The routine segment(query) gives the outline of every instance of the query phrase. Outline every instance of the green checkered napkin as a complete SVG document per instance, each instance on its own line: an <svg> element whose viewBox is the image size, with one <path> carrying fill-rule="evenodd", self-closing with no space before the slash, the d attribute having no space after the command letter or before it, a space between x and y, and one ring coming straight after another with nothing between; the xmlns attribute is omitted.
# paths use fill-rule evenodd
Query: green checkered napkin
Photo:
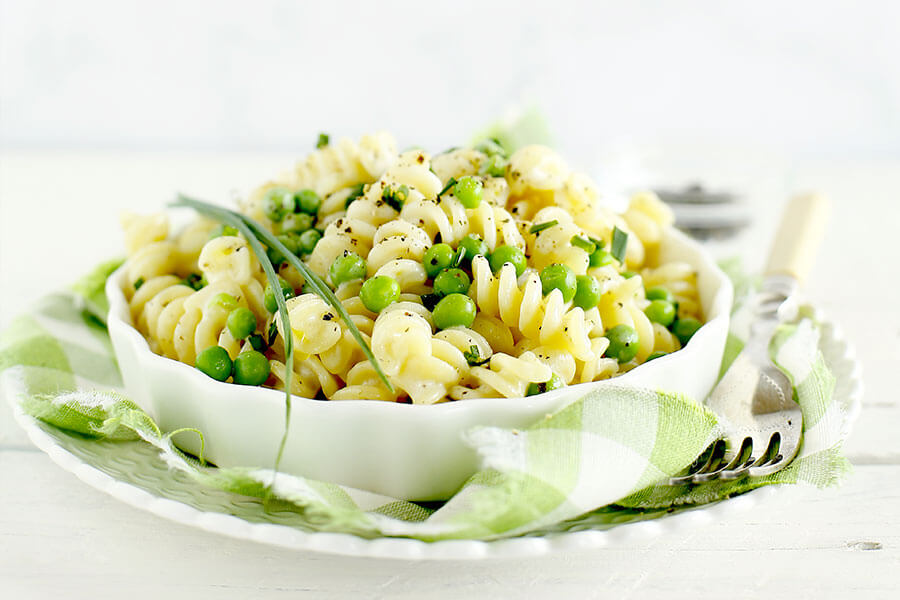
<svg viewBox="0 0 900 600"><path fill-rule="evenodd" d="M569 406L521 431L482 427L468 432L468 442L480 453L481 467L453 498L439 506L419 504L280 473L264 468L213 468L181 453L172 443L173 432L161 432L153 420L125 395L104 324L106 305L102 284L118 263L104 264L69 292L51 295L40 302L32 314L18 318L0 340L0 384L10 401L20 402L25 412L57 428L102 440L143 440L159 449L160 458L204 486L294 505L306 525L314 530L347 532L367 537L400 536L429 540L450 539L491 539L549 530L577 519L583 523L611 523L626 515L708 503L767 484L804 482L823 487L836 484L850 467L839 451L849 418L844 407L833 400L834 381L818 348L818 326L808 314L780 329L772 345L773 358L790 376L804 416L804 444L797 459L786 469L767 477L680 487L654 485L683 470L706 448L717 432L716 416L689 399L659 391L609 387L590 392ZM747 317L737 309L725 359L732 360L739 351Z"/></svg>

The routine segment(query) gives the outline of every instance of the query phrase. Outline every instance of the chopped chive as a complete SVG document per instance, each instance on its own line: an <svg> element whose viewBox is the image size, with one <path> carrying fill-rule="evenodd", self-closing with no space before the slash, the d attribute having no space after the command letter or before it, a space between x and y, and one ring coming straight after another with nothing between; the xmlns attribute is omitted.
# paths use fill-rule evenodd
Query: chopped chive
<svg viewBox="0 0 900 600"><path fill-rule="evenodd" d="M616 226L613 231L611 249L611 253L620 263L624 261L628 239L628 234L620 229Z"/></svg>
<svg viewBox="0 0 900 600"><path fill-rule="evenodd" d="M195 290L199 290L203 288L206 284L205 277L196 273L192 273L182 280L183 284L188 286Z"/></svg>
<svg viewBox="0 0 900 600"><path fill-rule="evenodd" d="M330 136L325 133L319 133L316 144L316 149L320 149L329 145L330 141Z"/></svg>
<svg viewBox="0 0 900 600"><path fill-rule="evenodd" d="M470 345L470 346L468 351L462 352L467 362L471 366L479 366L485 364L490 360L488 358L482 359L480 353L478 346L474 345Z"/></svg>
<svg viewBox="0 0 900 600"><path fill-rule="evenodd" d="M582 236L576 235L570 239L571 246L577 247L585 251L589 255L596 250L596 245L588 239Z"/></svg>
<svg viewBox="0 0 900 600"><path fill-rule="evenodd" d="M349 207L351 203L364 195L365 191L365 184L361 183L354 186L350 194L345 202L345 209Z"/></svg>
<svg viewBox="0 0 900 600"><path fill-rule="evenodd" d="M597 249L601 249L605 246L605 242L602 240L594 237L588 236L588 240L595 244L596 248Z"/></svg>
<svg viewBox="0 0 900 600"><path fill-rule="evenodd" d="M391 186L385 187L382 193L382 200L394 209L399 212L409 195L409 187L404 184L396 188Z"/></svg>
<svg viewBox="0 0 900 600"><path fill-rule="evenodd" d="M253 333L248 337L248 341L253 349L259 352L263 352L267 349L268 345L262 335L257 333Z"/></svg>
<svg viewBox="0 0 900 600"><path fill-rule="evenodd" d="M537 234L544 230L559 224L557 219L550 221L533 225L528 231L532 234Z"/></svg>
<svg viewBox="0 0 900 600"><path fill-rule="evenodd" d="M443 195L456 185L457 181L454 177L451 177L446 184L442 190L438 193L437 198L440 199L442 195Z"/></svg>
<svg viewBox="0 0 900 600"><path fill-rule="evenodd" d="M133 285L135 290L138 290L145 283L145 279L143 277L139 277L134 283Z"/></svg>
<svg viewBox="0 0 900 600"><path fill-rule="evenodd" d="M466 255L466 251L464 247L460 246L457 249L451 262L453 267L459 267L462 263Z"/></svg>

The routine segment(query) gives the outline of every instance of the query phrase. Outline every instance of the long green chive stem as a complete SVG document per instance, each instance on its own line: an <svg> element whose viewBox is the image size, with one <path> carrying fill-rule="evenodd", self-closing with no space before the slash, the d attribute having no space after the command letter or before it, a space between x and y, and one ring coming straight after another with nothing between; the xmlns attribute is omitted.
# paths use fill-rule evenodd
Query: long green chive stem
<svg viewBox="0 0 900 600"><path fill-rule="evenodd" d="M285 428L279 447L273 471L273 486L283 454L289 429L291 410L291 388L293 369L293 337L285 301L278 278L273 266L261 244L241 215L230 210L198 201L179 195L177 201L171 206L186 206L194 209L199 213L221 221L234 227L247 239L249 245L259 261L271 286L281 320L287 334L284 337L286 367L284 380L285 386ZM283 248L278 251L287 251Z"/></svg>
<svg viewBox="0 0 900 600"><path fill-rule="evenodd" d="M336 297L328 285L317 275L313 272L295 255L286 248L276 237L254 220L241 214L180 195L178 200L182 205L189 206L196 209L207 208L226 213L245 222L266 245L273 247L283 255L289 263L299 271L312 290L334 308L344 321L355 340L360 346L363 352L389 390L393 391L393 387L381 368L368 345L341 303Z"/></svg>

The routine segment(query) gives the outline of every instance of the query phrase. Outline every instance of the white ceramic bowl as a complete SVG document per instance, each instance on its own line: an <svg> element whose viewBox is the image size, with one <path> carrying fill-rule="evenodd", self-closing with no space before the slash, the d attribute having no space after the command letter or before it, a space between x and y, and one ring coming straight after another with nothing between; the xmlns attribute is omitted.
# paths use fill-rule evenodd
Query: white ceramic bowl
<svg viewBox="0 0 900 600"><path fill-rule="evenodd" d="M682 350L642 365L615 379L576 385L533 397L486 399L425 406L361 400L330 402L294 397L288 439L280 468L286 472L320 480L330 481L402 499L433 500L449 498L477 469L477 454L463 442L463 433L475 426L522 428L570 403L595 387L614 384L672 391L700 401L708 394L717 376L727 334L733 290L730 281L696 242L673 230L666 233L660 248L661 261L683 260L697 267L700 296L707 321ZM133 327L121 285L124 274L121 269L107 281L106 292L110 302L108 327L125 385L132 399L155 418L164 432L184 427L197 428L204 434L206 458L221 466L269 467L273 464L284 427L284 393L275 390L216 382L190 366L152 353L142 335ZM197 437L184 435L178 440L184 449L195 454L200 450Z"/></svg>

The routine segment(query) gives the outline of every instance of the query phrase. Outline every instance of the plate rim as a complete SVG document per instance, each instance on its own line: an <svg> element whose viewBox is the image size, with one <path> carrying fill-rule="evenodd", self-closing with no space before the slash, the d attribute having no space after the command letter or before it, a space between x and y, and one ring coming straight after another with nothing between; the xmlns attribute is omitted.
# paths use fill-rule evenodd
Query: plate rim
<svg viewBox="0 0 900 600"><path fill-rule="evenodd" d="M352 557L409 560L464 560L532 557L553 553L590 550L653 538L682 529L701 526L750 509L786 490L786 485L768 485L739 496L657 519L623 524L609 529L551 533L539 536L523 536L490 541L474 540L443 540L432 542L396 537L363 538L351 534L326 532L306 532L287 525L248 522L237 516L201 510L178 501L158 496L132 484L120 481L65 449L49 434L41 429L34 418L26 414L12 396L8 395L15 420L24 429L30 440L56 464L90 486L128 505L171 521L213 533L294 550ZM822 324L822 346L831 347L835 356L834 366L841 361L846 367L849 386L846 399L848 428L854 423L861 411L863 388L860 363L854 348L837 324L825 317L821 310L815 309L813 318Z"/></svg>

